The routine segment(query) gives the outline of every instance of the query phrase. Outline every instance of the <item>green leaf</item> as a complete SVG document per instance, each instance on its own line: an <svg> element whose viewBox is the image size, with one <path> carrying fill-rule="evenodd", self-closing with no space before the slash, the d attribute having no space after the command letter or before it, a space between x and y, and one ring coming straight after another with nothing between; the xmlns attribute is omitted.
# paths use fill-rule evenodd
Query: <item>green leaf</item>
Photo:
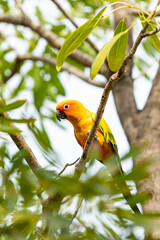
<svg viewBox="0 0 160 240"><path fill-rule="evenodd" d="M34 80L34 89L33 87L34 101L35 105L38 111L40 112L45 103L46 100L55 101L56 101L56 99L57 95L62 94L60 95L65 95L65 91L58 77L58 74L55 68L55 67L48 65L50 64L45 64L39 67L36 63L34 63L32 68L28 73L28 75L32 77Z"/></svg>
<svg viewBox="0 0 160 240"><path fill-rule="evenodd" d="M27 100L19 100L17 101L16 101L12 103L7 105L3 105L2 101L1 103L0 101L0 113L7 112L5 111L10 111L14 109L16 109L22 106L26 101Z"/></svg>
<svg viewBox="0 0 160 240"><path fill-rule="evenodd" d="M151 57L155 58L156 52L157 54L156 50L149 40L148 38L147 38L143 40L143 43L142 43L145 50Z"/></svg>
<svg viewBox="0 0 160 240"><path fill-rule="evenodd" d="M134 63L143 75L147 80L151 80L147 73L149 69L150 65L145 61L141 58L139 57L135 57L134 59Z"/></svg>
<svg viewBox="0 0 160 240"><path fill-rule="evenodd" d="M22 91L27 88L25 80L26 80L26 74L25 76L21 76L21 79L17 86L16 86L14 90L13 88L13 91L11 95L11 99L12 99L17 96L18 96L18 94Z"/></svg>
<svg viewBox="0 0 160 240"><path fill-rule="evenodd" d="M50 99L53 101L55 101L57 95L60 94L64 96L65 96L65 91L60 81L57 73L56 68L54 68L51 66L47 64L45 65L44 65L43 69L52 76L51 77L51 78L49 82L48 81L47 93L49 97L50 95ZM56 95L55 92L54 94L55 90L52 91L53 86L55 86L57 90Z"/></svg>
<svg viewBox="0 0 160 240"><path fill-rule="evenodd" d="M60 71L61 67L62 67L63 63L67 57L68 56L76 49L79 47L92 31L99 22L104 12L107 8L108 7L104 7L96 16L85 23L74 31L65 41L60 50L58 54L57 59L56 67L57 71Z"/></svg>
<svg viewBox="0 0 160 240"><path fill-rule="evenodd" d="M17 152L16 153L12 158L11 160L10 158L10 161L12 165L11 169L10 169L8 174L10 175L16 171L18 169L20 172L24 170L23 167L23 159L27 158L28 154L27 150L21 149L23 150L20 150Z"/></svg>
<svg viewBox="0 0 160 240"><path fill-rule="evenodd" d="M46 83L40 74L40 70L42 69L38 68L36 64L34 64L34 66L31 71L32 71L32 74L31 74L34 80L34 86L33 90L34 96L34 102L36 107L39 112L42 106L46 96L46 89L47 85Z"/></svg>
<svg viewBox="0 0 160 240"><path fill-rule="evenodd" d="M20 188L20 190L21 196L22 196L25 203L25 205L32 206L30 205L34 205L35 201L34 200L35 191L38 190L39 185L35 177L29 168L23 166L23 169L20 169L21 172L20 172L18 177L17 178Z"/></svg>
<svg viewBox="0 0 160 240"><path fill-rule="evenodd" d="M9 9L8 3L9 4L7 0L2 0L4 1L0 1L0 7L4 10L2 11L7 12Z"/></svg>
<svg viewBox="0 0 160 240"><path fill-rule="evenodd" d="M160 41L157 34L153 34L155 35L148 36L149 41L150 41L155 48L156 50L160 52ZM146 30L146 32L149 32L154 30L155 28L154 29L153 24L151 25L150 21L149 24ZM144 27L145 23L145 21L147 21L145 17L143 16L140 17L142 26Z"/></svg>
<svg viewBox="0 0 160 240"><path fill-rule="evenodd" d="M37 223L40 217L38 214L27 209L21 209L23 210L18 210L13 213L12 216L12 228L16 233L17 236L22 236L16 239L27 239L28 239L27 235L34 231ZM15 239L17 238L13 238ZM12 235L13 237L13 234Z"/></svg>
<svg viewBox="0 0 160 240"><path fill-rule="evenodd" d="M157 35L158 34L154 34L154 35L148 37L148 38L154 47L160 52L160 41ZM149 31L152 31L153 30L152 26L151 29L149 26Z"/></svg>
<svg viewBox="0 0 160 240"><path fill-rule="evenodd" d="M128 32L125 33L127 34L122 35L113 46L110 51L109 53L108 60L108 64L111 71L116 72L120 67L124 59L127 45L128 37ZM127 31L127 25L125 21L126 20L121 20L118 25L115 31L114 36L115 36L120 33L125 31L126 29Z"/></svg>
<svg viewBox="0 0 160 240"><path fill-rule="evenodd" d="M25 123L30 124L28 123L33 123L37 120L33 118L25 119L15 119L11 118L13 119L10 118L0 117L0 121L7 122L11 123L9 122L19 123Z"/></svg>
<svg viewBox="0 0 160 240"><path fill-rule="evenodd" d="M39 7L37 6L36 5L35 12L35 13L39 20L42 25L46 23L46 21L45 21L41 11Z"/></svg>
<svg viewBox="0 0 160 240"><path fill-rule="evenodd" d="M44 153L52 153L52 158L54 155L51 144L49 137L46 132L46 130L43 124L42 123L41 129L39 129L34 125L36 124L31 124L33 125L28 125L28 128L31 130L40 146Z"/></svg>
<svg viewBox="0 0 160 240"><path fill-rule="evenodd" d="M9 125L3 124L4 125L0 124L0 132L3 132L14 135L17 134L18 134L22 131L17 128Z"/></svg>
<svg viewBox="0 0 160 240"><path fill-rule="evenodd" d="M121 161L125 160L129 158L134 158L140 155L142 151L140 147L136 146L132 147L131 147L129 151L129 152L126 153L121 159Z"/></svg>
<svg viewBox="0 0 160 240"><path fill-rule="evenodd" d="M95 77L103 63L106 57L113 46L119 38L125 34L126 34L127 31L123 31L125 32L122 32L113 37L110 41L106 43L97 55L93 63L92 62L91 71L91 78L93 79Z"/></svg>
<svg viewBox="0 0 160 240"><path fill-rule="evenodd" d="M6 206L8 211L13 211L16 205L17 201L17 195L15 187L12 181L11 180L7 180L5 187L5 206Z"/></svg>

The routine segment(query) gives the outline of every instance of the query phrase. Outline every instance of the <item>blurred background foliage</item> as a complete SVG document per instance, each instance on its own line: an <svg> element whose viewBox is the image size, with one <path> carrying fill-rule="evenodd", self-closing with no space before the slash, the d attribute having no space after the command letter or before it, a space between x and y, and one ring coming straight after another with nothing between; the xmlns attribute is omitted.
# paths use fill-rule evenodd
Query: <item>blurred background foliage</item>
<svg viewBox="0 0 160 240"><path fill-rule="evenodd" d="M2 144L0 151L1 180L0 199L0 227L1 239L91 239L143 239L143 232L141 231L141 238L137 232L138 227L142 226L146 229L149 230L158 225L160 220L157 216L133 214L121 194L122 189L117 189L116 184L124 181L124 177L131 185L131 189L134 188L133 181L137 183L141 180L147 177L147 164L135 167L127 174L123 177L118 176L113 179L109 174L107 168L101 168L95 175L91 175L94 159L88 164L85 171L82 175L80 180L70 175L57 176L57 171L45 169L38 171L35 176L31 170L26 164L24 160L26 151L19 151L13 155L8 153L7 144ZM140 194L136 193L130 200L131 204L141 203L147 199L147 194ZM140 149L133 149L123 157L122 161L126 161L129 157L136 156L140 153ZM76 218L74 219L75 212L81 202L81 207ZM116 168L111 162L107 167ZM47 196L51 197L48 204ZM149 224L151 220L153 225Z"/></svg>
<svg viewBox="0 0 160 240"><path fill-rule="evenodd" d="M53 106L59 95L65 96L65 90L61 83L61 73L57 73L55 67L41 61L21 61L17 56L29 54L52 58L56 58L58 50L54 48L37 34L28 28L0 23L0 94L6 105L1 103L0 110L0 181L0 240L9 239L13 240L28 239L61 239L65 240L78 239L115 239L143 239L143 229L150 230L160 224L160 216L133 214L121 194L122 190L115 187L117 182L125 181L123 177L116 176L113 180L104 166L93 176L92 171L94 159L88 164L79 181L72 174L68 175L64 173L57 177L58 173L62 167L52 143L53 139L49 137L46 131L46 120L58 125ZM27 131L30 131L37 145L38 149L47 166L34 174L24 160L27 154L24 150L18 151L7 134L16 134L18 130L10 126L11 120L6 120L1 114L5 111L11 111L15 123L25 136ZM74 29L62 13L55 9L55 19L48 20L36 0L32 10L32 18L62 39L66 38ZM101 7L109 3L97 0L69 0L64 2L67 10L80 24L94 16ZM141 203L147 199L147 194L136 194L134 184L147 177L147 171L148 163L133 168L131 172L126 173L125 177L134 193L133 199L129 199L132 204ZM112 14L108 19L97 26L90 37L102 45L101 38L113 33L114 25ZM17 7L16 2L12 0L0 0L0 14L4 13L15 16L21 16L21 12ZM134 67L147 79L152 79L150 72L150 65L138 55L134 57ZM149 41L145 39L141 47L143 52L152 59L159 58L157 54ZM94 57L96 52L86 42L80 46L80 50ZM140 149L133 149L122 158L122 162L139 155ZM81 70L86 68L68 57L67 62ZM152 2L148 0L140 2L145 9L149 9ZM24 11L27 0L23 0L22 4ZM27 99L27 102L18 102L22 99ZM136 22L139 15L135 15L134 21ZM15 70L16 72L13 81L12 74ZM76 210L80 209L75 219Z"/></svg>

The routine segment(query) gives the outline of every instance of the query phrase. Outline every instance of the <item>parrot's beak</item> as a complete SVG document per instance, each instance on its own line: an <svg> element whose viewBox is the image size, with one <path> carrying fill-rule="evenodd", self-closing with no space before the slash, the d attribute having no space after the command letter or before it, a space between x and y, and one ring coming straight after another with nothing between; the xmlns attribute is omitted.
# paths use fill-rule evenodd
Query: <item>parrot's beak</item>
<svg viewBox="0 0 160 240"><path fill-rule="evenodd" d="M61 121L61 119L66 119L67 118L66 114L62 111L61 110L57 110L56 112L56 116L59 121Z"/></svg>

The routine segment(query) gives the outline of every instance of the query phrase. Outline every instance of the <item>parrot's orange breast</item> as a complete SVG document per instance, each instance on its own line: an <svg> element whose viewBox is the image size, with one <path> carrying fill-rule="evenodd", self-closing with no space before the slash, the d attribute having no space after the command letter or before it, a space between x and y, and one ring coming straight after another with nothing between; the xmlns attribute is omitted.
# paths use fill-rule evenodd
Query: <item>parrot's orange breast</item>
<svg viewBox="0 0 160 240"><path fill-rule="evenodd" d="M96 137L93 144L92 149L95 148L98 153L98 160L102 161L103 162L109 158L113 155L113 150L110 144L106 142L102 133L98 129L96 133ZM88 119L87 118L86 122L83 122L77 126L75 127L74 125L74 133L76 138L78 142L81 146L83 148L84 148L88 135L87 136L87 131L92 129L91 128L93 123L93 119L92 118Z"/></svg>
<svg viewBox="0 0 160 240"><path fill-rule="evenodd" d="M78 142L82 147L83 149L85 144L85 143L87 139L88 135L87 136L87 131L91 129L93 121L91 117L87 117L89 118L83 119L81 120L78 125L74 125L74 133L76 138Z"/></svg>

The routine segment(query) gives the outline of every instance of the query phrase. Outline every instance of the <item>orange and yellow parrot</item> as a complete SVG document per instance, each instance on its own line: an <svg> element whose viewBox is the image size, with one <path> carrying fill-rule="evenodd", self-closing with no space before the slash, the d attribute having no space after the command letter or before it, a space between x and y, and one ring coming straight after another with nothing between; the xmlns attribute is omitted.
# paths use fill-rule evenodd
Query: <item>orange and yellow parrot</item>
<svg viewBox="0 0 160 240"><path fill-rule="evenodd" d="M74 133L77 140L83 149L89 133L91 129L96 114L91 112L83 106L81 102L74 100L66 100L59 103L56 108L56 115L58 120L61 121L61 119L66 119L71 122L74 128ZM97 157L97 159L103 163L104 163L110 158L114 156L119 159L117 146L113 135L108 125L104 119L102 118L99 125L92 147L94 147L95 142L96 144L96 150L98 150ZM132 197L129 189L125 181L123 183L125 190L123 193L124 196L134 212L139 212L138 206L134 205L135 206L130 205L129 200ZM123 171L119 160L118 162L118 169L117 169L120 174L123 175Z"/></svg>
<svg viewBox="0 0 160 240"><path fill-rule="evenodd" d="M58 120L65 119L66 119L71 122L74 128L74 133L77 140L83 149L89 133L91 129L96 114L92 112L91 112L83 106L81 102L74 100L65 100L58 104L56 108L56 112L57 118ZM95 140L97 144L96 148L98 149L98 160L104 163L105 161L113 156L113 154L118 154L116 142L112 133L108 125L104 119L102 118L100 122L99 127L96 133Z"/></svg>

